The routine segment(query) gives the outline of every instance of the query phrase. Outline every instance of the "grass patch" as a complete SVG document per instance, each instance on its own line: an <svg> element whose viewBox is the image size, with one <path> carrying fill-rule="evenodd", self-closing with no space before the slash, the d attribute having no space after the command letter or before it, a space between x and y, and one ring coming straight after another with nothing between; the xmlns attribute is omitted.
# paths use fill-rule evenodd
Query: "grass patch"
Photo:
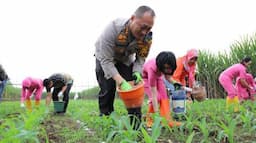
<svg viewBox="0 0 256 143"><path fill-rule="evenodd" d="M240 112L236 113L225 110L225 100L221 99L216 99L212 100L207 100L203 102L197 102L187 105L189 107L185 115L175 118L183 123L181 127L170 128L164 124L162 124L161 118L156 116L153 127L149 130L145 125L145 121L143 120L140 130L136 131L132 130L127 112L121 100L116 100L114 107L115 107L115 112L107 117L99 117L98 106L98 100L79 100L75 101L71 100L66 115L57 115L53 114L53 106L51 105L49 114L46 112L44 104L41 104L40 108L31 112L28 112L19 107L19 102L1 102L0 107L0 142L52 142L57 143L62 142L77 143L90 142L88 143L101 142L109 142L114 143L127 142L131 142L151 143L156 142L160 143L175 142L190 142L194 143L201 142L239 142L248 143L256 140L256 114L254 111L256 110L256 106L252 101L245 102L241 105ZM143 115L145 115L147 110L146 100L142 108Z"/></svg>

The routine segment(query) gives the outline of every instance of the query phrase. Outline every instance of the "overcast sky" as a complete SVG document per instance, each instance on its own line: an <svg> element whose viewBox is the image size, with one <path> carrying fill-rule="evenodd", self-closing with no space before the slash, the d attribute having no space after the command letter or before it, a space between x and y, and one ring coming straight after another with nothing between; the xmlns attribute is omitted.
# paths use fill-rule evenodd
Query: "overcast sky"
<svg viewBox="0 0 256 143"><path fill-rule="evenodd" d="M25 77L29 76L41 78L45 78L56 72L64 72L69 73L75 78L75 90L79 87L85 88L97 85L95 72L94 43L106 25L112 20L119 17L128 18L132 15L136 8L141 5L147 5L153 8L156 14L155 24L153 28L153 44L148 58L155 57L160 51L167 50L173 51L177 57L183 55L190 48L204 49L213 52L228 50L231 43L241 39L244 36L253 34L256 30L256 21L255 16L256 12L254 0L152 0L148 1L130 0L91 0L93 1L79 0L2 0L0 3L0 62L9 74L12 83L19 84Z"/></svg>

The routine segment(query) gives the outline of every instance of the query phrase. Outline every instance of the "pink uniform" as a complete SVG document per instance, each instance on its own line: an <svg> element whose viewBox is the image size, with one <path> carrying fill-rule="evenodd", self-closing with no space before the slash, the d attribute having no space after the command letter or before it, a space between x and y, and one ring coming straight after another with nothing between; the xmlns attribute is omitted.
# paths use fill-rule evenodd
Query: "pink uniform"
<svg viewBox="0 0 256 143"><path fill-rule="evenodd" d="M35 100L39 101L41 98L42 93L43 89L43 81L40 79L29 77L25 78L22 82L22 87L21 98L21 102L23 102L27 99L30 99L30 97L34 91L35 95Z"/></svg>
<svg viewBox="0 0 256 143"><path fill-rule="evenodd" d="M237 63L239 64L235 64L231 66L222 72L219 77L219 81L220 83L223 87L227 93L230 98L232 98L237 95L238 95L237 89L235 87L233 83L234 79L235 81L237 77L244 78L246 77L246 68L243 64Z"/></svg>
<svg viewBox="0 0 256 143"><path fill-rule="evenodd" d="M157 72L156 60L155 58L147 61L143 66L142 76L144 81L144 83L145 91L149 98L151 104L152 102L152 98L151 87L156 87L157 91L157 98L159 102L162 99L168 99L167 93L166 90L163 79L163 74L158 71Z"/></svg>
<svg viewBox="0 0 256 143"><path fill-rule="evenodd" d="M256 85L254 81L253 76L251 74L247 73L246 76L245 81L246 79L246 81L253 89L248 90L247 88L243 87L243 86L240 81L241 77L238 77L236 83L236 87L238 92L238 96L239 100L245 100L249 99L254 100L254 94L256 94L255 89Z"/></svg>

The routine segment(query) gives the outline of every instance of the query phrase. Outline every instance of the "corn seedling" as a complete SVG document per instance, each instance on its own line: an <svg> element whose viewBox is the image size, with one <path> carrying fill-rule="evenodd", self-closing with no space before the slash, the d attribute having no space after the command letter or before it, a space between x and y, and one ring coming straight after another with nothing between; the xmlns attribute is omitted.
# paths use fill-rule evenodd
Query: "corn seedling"
<svg viewBox="0 0 256 143"><path fill-rule="evenodd" d="M144 142L147 143L155 143L160 135L161 133L162 126L161 125L162 118L158 116L154 116L153 119L154 117L154 122L152 127L151 130L151 134L150 134L145 130L147 129L141 128L141 129L143 137Z"/></svg>

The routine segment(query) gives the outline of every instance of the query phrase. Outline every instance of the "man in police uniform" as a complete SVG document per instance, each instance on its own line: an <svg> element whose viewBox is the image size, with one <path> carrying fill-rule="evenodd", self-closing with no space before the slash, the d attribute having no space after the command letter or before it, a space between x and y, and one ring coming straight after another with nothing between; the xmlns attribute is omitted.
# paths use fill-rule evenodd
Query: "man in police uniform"
<svg viewBox="0 0 256 143"><path fill-rule="evenodd" d="M141 75L142 67L149 52L150 47L152 42L152 34L151 29L154 23L155 14L154 10L147 6L139 6L135 12L129 19L116 19L109 24L100 36L95 44L96 48L95 54L96 60L96 74L98 83L100 88L99 97L99 103L100 115L109 115L114 111L114 107L113 107L116 89L116 86L118 86L123 90L129 90L133 87L126 81L131 81L135 78L136 82L142 81ZM128 109L128 114L135 115L137 119L141 120L141 107ZM131 116L131 122L135 117Z"/></svg>

